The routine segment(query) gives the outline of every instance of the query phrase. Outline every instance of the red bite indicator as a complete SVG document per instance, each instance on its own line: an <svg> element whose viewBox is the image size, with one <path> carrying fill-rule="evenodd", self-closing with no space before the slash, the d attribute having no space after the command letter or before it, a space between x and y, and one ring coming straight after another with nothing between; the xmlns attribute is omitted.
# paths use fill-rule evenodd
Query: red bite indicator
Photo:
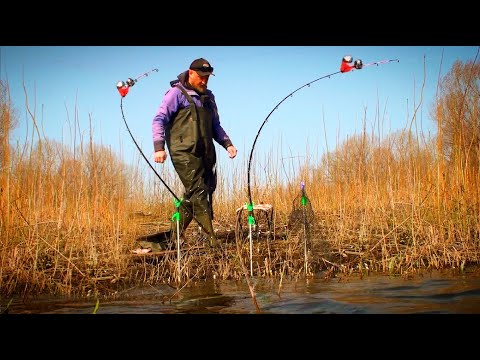
<svg viewBox="0 0 480 360"><path fill-rule="evenodd" d="M127 94L129 90L129 86L122 81L119 81L117 84L117 89L122 97L125 97Z"/></svg>

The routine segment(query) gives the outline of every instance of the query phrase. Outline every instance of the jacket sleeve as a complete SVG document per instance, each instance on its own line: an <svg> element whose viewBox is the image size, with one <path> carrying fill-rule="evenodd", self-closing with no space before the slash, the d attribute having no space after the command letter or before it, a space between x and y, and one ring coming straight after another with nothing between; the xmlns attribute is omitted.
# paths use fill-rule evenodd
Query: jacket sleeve
<svg viewBox="0 0 480 360"><path fill-rule="evenodd" d="M220 122L217 106L215 100L213 93L209 96L211 96L211 101L213 113L213 119L212 117L213 125L213 134L214 140L226 149L233 144L229 137L221 125Z"/></svg>
<svg viewBox="0 0 480 360"><path fill-rule="evenodd" d="M167 125L171 120L178 110L181 104L180 97L181 92L177 87L171 87L164 96L160 105L152 121L152 133L154 149L155 152L162 150L165 150L165 129Z"/></svg>

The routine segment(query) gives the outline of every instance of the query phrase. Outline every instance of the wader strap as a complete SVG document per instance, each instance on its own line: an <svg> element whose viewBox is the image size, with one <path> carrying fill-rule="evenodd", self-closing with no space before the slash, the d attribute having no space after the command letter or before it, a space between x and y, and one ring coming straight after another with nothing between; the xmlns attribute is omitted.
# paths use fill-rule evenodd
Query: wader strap
<svg viewBox="0 0 480 360"><path fill-rule="evenodd" d="M190 109L193 117L193 121L197 122L198 124L198 117L197 108L192 98L191 97L182 86L177 86L177 88L179 88L188 101L190 105Z"/></svg>

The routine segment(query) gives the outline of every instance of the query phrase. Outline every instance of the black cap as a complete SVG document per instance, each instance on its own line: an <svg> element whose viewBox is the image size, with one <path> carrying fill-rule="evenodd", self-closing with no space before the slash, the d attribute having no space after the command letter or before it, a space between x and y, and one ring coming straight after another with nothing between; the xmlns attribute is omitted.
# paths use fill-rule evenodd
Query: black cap
<svg viewBox="0 0 480 360"><path fill-rule="evenodd" d="M194 60L191 64L189 69L192 70L196 71L200 76L213 75L213 71L214 69L207 60L203 58L199 58L199 59Z"/></svg>

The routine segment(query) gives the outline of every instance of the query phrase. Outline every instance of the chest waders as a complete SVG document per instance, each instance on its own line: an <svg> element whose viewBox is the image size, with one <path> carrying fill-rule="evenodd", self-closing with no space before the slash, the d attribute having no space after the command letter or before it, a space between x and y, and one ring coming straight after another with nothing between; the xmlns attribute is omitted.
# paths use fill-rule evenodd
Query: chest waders
<svg viewBox="0 0 480 360"><path fill-rule="evenodd" d="M183 203L191 212L186 211L181 205L180 210L179 236L183 233L193 219L192 213L205 231L208 232L209 245L215 247L219 245L214 232L212 222L213 217L212 202L212 196L216 186L216 154L213 139L213 129L212 118L208 96L202 94L201 99L205 107L197 107L191 97L183 87L179 87L191 106L187 108L180 109L165 131L165 136L172 163L185 189ZM176 226L171 236L176 237Z"/></svg>

